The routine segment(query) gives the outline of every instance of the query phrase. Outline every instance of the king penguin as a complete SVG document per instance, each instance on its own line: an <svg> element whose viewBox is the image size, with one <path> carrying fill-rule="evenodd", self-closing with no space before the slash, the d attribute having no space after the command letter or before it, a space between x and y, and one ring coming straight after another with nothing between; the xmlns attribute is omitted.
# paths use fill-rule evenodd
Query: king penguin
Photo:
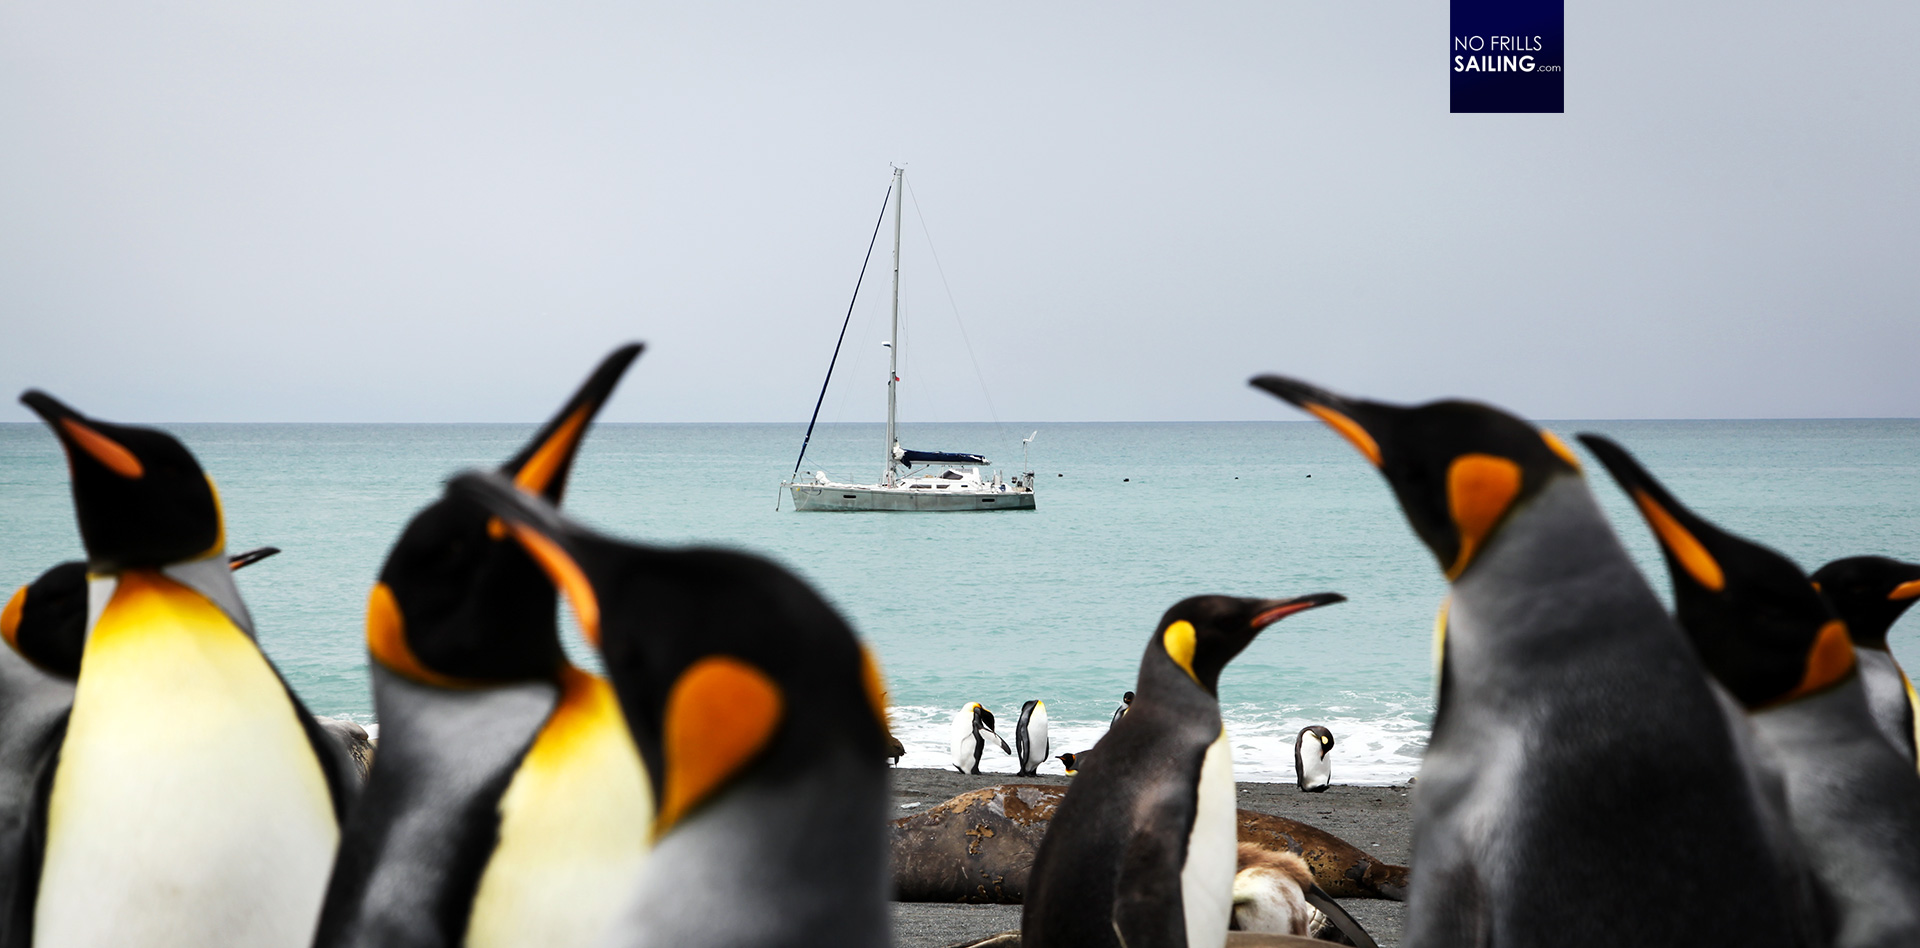
<svg viewBox="0 0 1920 948"><path fill-rule="evenodd" d="M1685 507L1620 446L1594 434L1579 438L1601 460L1639 510L1658 540L1672 579L1677 615L1709 672L1749 711L1761 762L1784 780L1791 821L1825 894L1837 911L1836 948L1920 944L1920 772L1886 741L1873 721L1847 630L1799 567L1778 552L1723 531Z"/></svg>
<svg viewBox="0 0 1920 948"><path fill-rule="evenodd" d="M1213 948L1224 943L1231 919L1236 858L1236 795L1229 743L1220 715L1216 688L1221 671L1264 629L1288 615L1345 600L1339 594L1323 593L1281 601L1203 595L1178 602L1164 614L1145 650L1130 711L1099 741L1097 758L1081 763L1071 790L1061 801L1036 854L1026 890L1021 929L1024 948L1116 948L1146 946Z"/></svg>
<svg viewBox="0 0 1920 948"><path fill-rule="evenodd" d="M1252 384L1311 413L1351 444L1385 477L1416 535L1435 556L1452 589L1439 624L1437 707L1418 779L1410 901L1403 943L1415 947L1452 945L1807 944L1816 926L1805 863L1763 776L1746 749L1744 716L1713 691L1690 646L1632 563L1585 484L1577 458L1561 440L1511 415L1475 402L1443 401L1410 408L1343 397L1296 380L1264 375ZM1628 840L1651 858L1622 858Z"/></svg>
<svg viewBox="0 0 1920 948"><path fill-rule="evenodd" d="M1296 736L1295 758L1297 786L1304 792L1323 792L1331 785L1331 768L1328 756L1336 743L1329 729L1320 725L1311 725L1302 729Z"/></svg>
<svg viewBox="0 0 1920 948"><path fill-rule="evenodd" d="M1812 580L1844 623L1855 647L1859 670L1875 723L1909 762L1920 764L1920 696L1892 654L1886 639L1895 621L1920 598L1920 564L1907 563L1883 556L1856 556L1830 562L1814 573Z"/></svg>
<svg viewBox="0 0 1920 948"><path fill-rule="evenodd" d="M92 420L44 393L29 390L21 399L52 428L66 452L81 535L87 554L87 616L71 707L49 783L31 920L33 945L302 946L309 944L339 837L338 823L357 790L352 761L340 745L326 736L255 644L253 624L234 584L225 551L225 526L215 486L183 444L161 431ZM18 928L8 944L29 943Z"/></svg>
<svg viewBox="0 0 1920 948"><path fill-rule="evenodd" d="M1048 721L1044 703L1036 699L1024 703L1015 730L1015 751L1020 764L1018 776L1036 775L1039 767L1049 759Z"/></svg>
<svg viewBox="0 0 1920 948"><path fill-rule="evenodd" d="M606 665L660 801L652 854L608 948L763 948L831 945L846 948L882 948L890 943L887 897L891 884L886 837L885 690L876 665L843 620L808 586L783 568L758 557L724 550L656 548L610 539L563 520L551 506L490 474L469 473L454 480L452 490L481 501L554 578L586 628L597 628Z"/></svg>
<svg viewBox="0 0 1920 948"><path fill-rule="evenodd" d="M971 702L956 713L951 726L952 737L951 746L952 762L956 770L965 774L980 774L979 764L988 738L998 743L1004 753L1012 754L1014 750L997 734L993 713L978 702Z"/></svg>
<svg viewBox="0 0 1920 948"><path fill-rule="evenodd" d="M559 638L554 585L501 524L470 499L446 495L417 514L395 544L369 599L367 639L381 740L362 803L347 824L316 942L318 948L445 946L592 946L603 940L645 861L653 807L642 764L608 681L567 662ZM517 490L559 502L586 431L641 348L630 344L614 351L502 470Z"/></svg>

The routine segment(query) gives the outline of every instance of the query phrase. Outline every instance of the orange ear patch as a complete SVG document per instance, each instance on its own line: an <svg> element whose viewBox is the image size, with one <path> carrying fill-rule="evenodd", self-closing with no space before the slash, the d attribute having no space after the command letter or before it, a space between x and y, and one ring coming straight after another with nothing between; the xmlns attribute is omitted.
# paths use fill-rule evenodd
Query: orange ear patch
<svg viewBox="0 0 1920 948"><path fill-rule="evenodd" d="M514 536L567 598L588 641L598 649L600 643L600 613L596 594L581 568L555 541L532 529L517 524L511 526Z"/></svg>
<svg viewBox="0 0 1920 948"><path fill-rule="evenodd" d="M28 593L29 586L21 586L12 596L0 612L0 635L8 645L18 650L17 635Z"/></svg>
<svg viewBox="0 0 1920 948"><path fill-rule="evenodd" d="M1854 668L1855 652L1844 623L1836 619L1823 625L1808 656L1805 673L1799 685L1780 700L1791 700L1824 689L1842 678Z"/></svg>
<svg viewBox="0 0 1920 948"><path fill-rule="evenodd" d="M1194 625L1184 620L1179 620L1169 626L1162 635L1164 649L1172 660L1197 682L1197 676L1193 669L1192 663L1197 645L1197 635Z"/></svg>
<svg viewBox="0 0 1920 948"><path fill-rule="evenodd" d="M1377 469L1382 463L1381 453L1376 441L1364 428L1347 416L1331 409L1317 404L1306 404L1306 410L1317 417L1348 441L1365 456Z"/></svg>
<svg viewBox="0 0 1920 948"><path fill-rule="evenodd" d="M1455 459L1449 467L1447 484L1449 511L1459 535L1460 545L1456 560L1445 572L1449 580L1458 578L1520 491L1522 476L1520 465L1508 459L1487 454L1466 454Z"/></svg>
<svg viewBox="0 0 1920 948"><path fill-rule="evenodd" d="M543 493L576 445L592 405L583 405L566 418L542 444L514 477L515 485L534 494Z"/></svg>
<svg viewBox="0 0 1920 948"><path fill-rule="evenodd" d="M1920 578L1896 586L1888 595L1888 601L1898 601L1920 597Z"/></svg>
<svg viewBox="0 0 1920 948"><path fill-rule="evenodd" d="M378 581L370 594L367 617L367 641L370 654L384 667L411 680L438 687L454 689L477 687L480 683L446 675L428 668L412 651L405 636L405 618L390 587Z"/></svg>
<svg viewBox="0 0 1920 948"><path fill-rule="evenodd" d="M60 419L60 425L73 443L116 474L128 479L140 479L144 474L144 467L136 455L124 446L74 418L69 417Z"/></svg>
<svg viewBox="0 0 1920 948"><path fill-rule="evenodd" d="M662 743L666 774L664 798L654 832L661 837L762 751L779 727L784 712L784 699L778 684L757 668L730 656L709 656L692 665L673 685L666 702Z"/></svg>
<svg viewBox="0 0 1920 948"><path fill-rule="evenodd" d="M1671 552L1690 576L1703 587L1716 594L1725 588L1724 572L1717 562L1701 543L1674 517L1656 502L1643 490L1632 491L1634 501L1662 544Z"/></svg>

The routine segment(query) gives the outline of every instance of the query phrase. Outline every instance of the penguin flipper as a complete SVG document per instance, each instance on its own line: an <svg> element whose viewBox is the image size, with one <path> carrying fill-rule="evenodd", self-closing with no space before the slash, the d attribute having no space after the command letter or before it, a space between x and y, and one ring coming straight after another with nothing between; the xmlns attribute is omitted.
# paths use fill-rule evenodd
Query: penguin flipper
<svg viewBox="0 0 1920 948"><path fill-rule="evenodd" d="M1171 834L1135 832L1122 856L1116 881L1111 923L1123 945L1180 945L1185 943L1187 936L1181 880L1184 856L1169 844L1175 839Z"/></svg>
<svg viewBox="0 0 1920 948"><path fill-rule="evenodd" d="M1377 944L1357 921L1336 901L1316 884L1310 882L1303 894L1307 902L1326 916L1350 941L1357 948L1377 948Z"/></svg>
<svg viewBox="0 0 1920 948"><path fill-rule="evenodd" d="M37 763L31 767L26 784L30 789L28 797L16 801L20 806L19 813L11 814L0 840L0 874L7 876L0 884L4 899L0 906L0 948L31 945L42 862L45 850L48 808L53 780L70 715L70 711L60 714L48 727Z"/></svg>

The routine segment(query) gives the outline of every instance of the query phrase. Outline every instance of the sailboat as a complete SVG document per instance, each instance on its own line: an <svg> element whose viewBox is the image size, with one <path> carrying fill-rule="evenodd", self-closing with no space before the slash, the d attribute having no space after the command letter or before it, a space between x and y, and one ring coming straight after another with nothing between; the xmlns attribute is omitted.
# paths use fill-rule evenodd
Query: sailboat
<svg viewBox="0 0 1920 948"><path fill-rule="evenodd" d="M997 471L989 477L982 471L993 462L975 453L907 450L900 446L897 435L897 407L900 274L904 168L895 167L888 195L894 209L892 305L887 388L886 455L879 483L857 484L834 481L823 471L815 471L805 480L798 475L814 425L811 421L793 475L780 486L791 493L797 511L882 512L937 512L1035 510L1034 475L1024 453L1033 436L1023 440L1023 472L1009 477ZM819 407L817 402L814 417L817 422Z"/></svg>

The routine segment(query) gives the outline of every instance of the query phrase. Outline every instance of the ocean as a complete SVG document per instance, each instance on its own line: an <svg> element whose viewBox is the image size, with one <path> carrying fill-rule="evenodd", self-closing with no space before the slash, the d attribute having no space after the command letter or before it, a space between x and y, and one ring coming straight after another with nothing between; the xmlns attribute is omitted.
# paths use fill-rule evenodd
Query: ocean
<svg viewBox="0 0 1920 948"><path fill-rule="evenodd" d="M1446 585L1377 474L1346 444L1314 422L903 425L902 443L919 449L983 452L1017 472L1021 437L1038 428L1030 457L1039 477L1038 511L948 515L795 513L776 487L793 465L802 425L598 425L575 466L567 510L610 534L656 543L721 545L765 554L800 573L840 609L882 662L907 766L944 767L953 711L976 699L993 711L1007 740L1024 700L1046 701L1054 753L1091 748L1127 689L1160 613L1179 599L1204 592L1269 597L1338 590L1349 602L1295 616L1269 629L1224 671L1220 693L1240 779L1291 780L1293 735L1310 723L1332 729L1337 783L1399 783L1416 773L1432 709L1431 622ZM458 469L498 464L534 430L532 425L162 424L183 440L218 482L226 508L230 552L271 543L286 552L237 575L267 652L313 711L374 723L362 645L365 596L401 527ZM1562 436L1597 430L1624 443L1689 506L1725 527L1777 548L1810 570L1831 558L1872 552L1920 560L1920 420L1548 422ZM0 424L0 582L12 589L58 561L81 557L61 451L40 424ZM804 468L864 482L879 474L883 436L880 424L836 424L817 431ZM1589 479L1627 546L1664 599L1667 575L1648 533L1596 461L1586 458ZM1894 651L1908 668L1920 668L1920 619L1908 618L1893 633ZM982 769L1012 774L1016 764L991 748ZM568 647L584 665L595 662L572 631Z"/></svg>

